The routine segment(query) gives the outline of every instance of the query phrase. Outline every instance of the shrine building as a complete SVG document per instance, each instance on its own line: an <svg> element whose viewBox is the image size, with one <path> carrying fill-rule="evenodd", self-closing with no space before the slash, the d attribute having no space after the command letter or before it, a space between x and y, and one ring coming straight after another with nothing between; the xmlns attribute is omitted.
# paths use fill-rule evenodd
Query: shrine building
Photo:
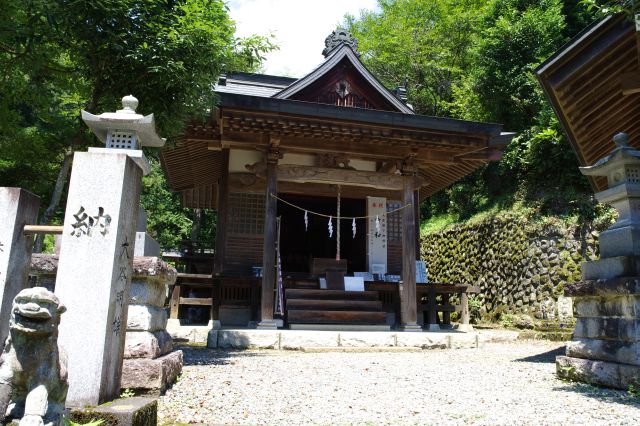
<svg viewBox="0 0 640 426"><path fill-rule="evenodd" d="M186 318L191 307L206 306L215 326L257 324L257 328L289 327L293 328L352 327L366 329L388 329L419 330L420 287L426 279L419 260L419 202L501 156L501 150L515 134L502 132L502 125L419 115L406 103L406 86L389 90L360 62L356 40L343 30L336 30L325 40L324 61L306 76L295 78L247 73L231 73L221 76L214 88L220 99L207 122L190 124L174 148L162 151L161 160L171 189L180 193L183 207L216 210L218 218L214 256L191 254L188 273L182 273L172 297L171 318Z"/></svg>

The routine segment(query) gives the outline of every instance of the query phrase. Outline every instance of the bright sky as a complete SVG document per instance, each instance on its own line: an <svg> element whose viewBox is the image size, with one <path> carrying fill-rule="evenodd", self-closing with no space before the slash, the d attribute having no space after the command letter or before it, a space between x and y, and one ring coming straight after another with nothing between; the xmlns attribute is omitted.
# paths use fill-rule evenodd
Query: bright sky
<svg viewBox="0 0 640 426"><path fill-rule="evenodd" d="M358 16L363 9L372 10L377 8L377 0L229 0L230 15L237 23L237 35L241 37L253 34L264 35L271 33L275 36L275 42L280 46L279 50L268 54L263 71L267 74L301 77L321 63L324 58L321 53L324 47L324 40L343 20L344 15L348 13Z"/></svg>

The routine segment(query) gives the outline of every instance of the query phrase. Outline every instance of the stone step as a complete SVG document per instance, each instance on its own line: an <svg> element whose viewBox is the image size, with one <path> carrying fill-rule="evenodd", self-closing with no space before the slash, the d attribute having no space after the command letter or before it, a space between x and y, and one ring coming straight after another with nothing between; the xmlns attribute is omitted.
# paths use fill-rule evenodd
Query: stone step
<svg viewBox="0 0 640 426"><path fill-rule="evenodd" d="M287 300L292 299L309 299L332 300L378 300L378 291L349 291L339 290L317 289L285 289L285 296Z"/></svg>
<svg viewBox="0 0 640 426"><path fill-rule="evenodd" d="M382 302L377 300L341 300L291 299L287 299L286 306L286 310L315 310L338 311L382 311Z"/></svg>
<svg viewBox="0 0 640 426"><path fill-rule="evenodd" d="M312 310L287 310L289 324L350 324L373 325L382 325L386 324L386 312L356 311L334 311Z"/></svg>

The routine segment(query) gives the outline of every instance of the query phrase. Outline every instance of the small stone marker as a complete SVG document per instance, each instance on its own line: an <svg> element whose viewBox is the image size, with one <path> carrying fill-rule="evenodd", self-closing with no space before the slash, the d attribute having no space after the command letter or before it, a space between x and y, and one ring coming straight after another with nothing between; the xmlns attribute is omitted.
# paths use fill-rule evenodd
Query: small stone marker
<svg viewBox="0 0 640 426"><path fill-rule="evenodd" d="M40 199L36 195L19 188L0 187L0 321L0 350L2 349L9 332L9 323L13 299L21 290L27 287L27 280L30 266L33 236L25 236L23 232L24 225L36 223Z"/></svg>
<svg viewBox="0 0 640 426"><path fill-rule="evenodd" d="M107 148L90 148L88 152L75 153L69 189L55 292L67 305L68 311L60 325L60 345L68 352L69 376L69 390L67 401L68 407L94 406L119 397L136 229L142 175L150 168L139 146L161 146L165 142L156 135L153 114L145 117L134 112L138 102L132 95L123 98L123 109L113 113L106 113L96 116L83 111L82 118L100 140L105 142Z"/></svg>

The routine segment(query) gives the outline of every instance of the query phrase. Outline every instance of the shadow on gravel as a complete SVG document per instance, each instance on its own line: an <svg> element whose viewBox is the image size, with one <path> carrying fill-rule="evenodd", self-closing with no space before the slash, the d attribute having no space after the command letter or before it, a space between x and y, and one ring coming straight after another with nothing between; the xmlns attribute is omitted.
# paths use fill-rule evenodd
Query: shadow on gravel
<svg viewBox="0 0 640 426"><path fill-rule="evenodd" d="M553 390L557 392L565 392L577 394L581 394L587 397L593 398L605 403L626 405L631 407L640 408L640 398L630 395L627 391L604 388L582 383L573 383L567 382L566 386L556 387Z"/></svg>
<svg viewBox="0 0 640 426"><path fill-rule="evenodd" d="M258 357L268 355L265 353L251 352L251 351L210 349L205 346L193 345L175 345L175 349L183 350L184 360L184 366L209 365L223 365L235 363L234 358L251 357Z"/></svg>
<svg viewBox="0 0 640 426"><path fill-rule="evenodd" d="M563 346L556 349L539 354L527 357L514 360L516 362L542 363L555 363L555 358L560 355L564 355L567 347Z"/></svg>

